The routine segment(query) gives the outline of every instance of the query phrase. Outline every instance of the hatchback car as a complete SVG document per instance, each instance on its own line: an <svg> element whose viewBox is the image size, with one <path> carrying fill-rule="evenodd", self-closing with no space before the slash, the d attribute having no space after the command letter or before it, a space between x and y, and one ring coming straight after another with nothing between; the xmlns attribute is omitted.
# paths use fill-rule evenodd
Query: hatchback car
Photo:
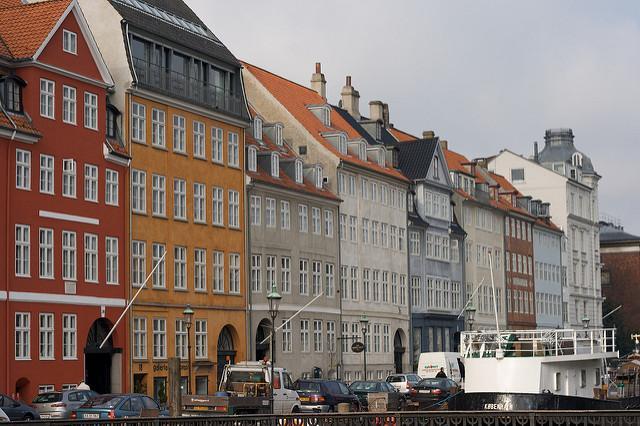
<svg viewBox="0 0 640 426"><path fill-rule="evenodd" d="M410 392L412 387L418 383L422 379L416 374L408 373L406 374L396 374L387 376L386 381L390 383L399 392L407 397L410 397Z"/></svg>
<svg viewBox="0 0 640 426"><path fill-rule="evenodd" d="M397 407L393 407L399 410L406 404L406 397L400 393L389 383L385 381L355 381L348 387L360 400L360 402L365 409L368 410L369 400L369 394L378 393L385 393L390 394L397 400Z"/></svg>
<svg viewBox="0 0 640 426"><path fill-rule="evenodd" d="M458 392L459 388L455 381L447 378L428 378L422 380L411 389L411 397L412 401L434 403L439 402Z"/></svg>
<svg viewBox="0 0 640 426"><path fill-rule="evenodd" d="M337 412L339 403L348 403L351 407L351 411L360 411L360 404L357 396L353 395L345 384L339 380L321 379L299 379L294 384L294 388L299 395L302 412Z"/></svg>
<svg viewBox="0 0 640 426"><path fill-rule="evenodd" d="M46 392L38 394L34 399L30 405L38 411L41 419L70 419L72 411L78 408L83 404L98 394L97 392L90 390L73 389L73 390L58 391Z"/></svg>
<svg viewBox="0 0 640 426"><path fill-rule="evenodd" d="M162 416L168 416L169 413L167 409L162 409L159 403L149 396L142 394L107 394L95 396L91 399L72 412L71 419L99 419L114 418L135 417L139 416L148 410Z"/></svg>
<svg viewBox="0 0 640 426"><path fill-rule="evenodd" d="M40 418L39 413L35 409L8 396L0 393L0 408L4 411L11 421L23 421L36 420Z"/></svg>

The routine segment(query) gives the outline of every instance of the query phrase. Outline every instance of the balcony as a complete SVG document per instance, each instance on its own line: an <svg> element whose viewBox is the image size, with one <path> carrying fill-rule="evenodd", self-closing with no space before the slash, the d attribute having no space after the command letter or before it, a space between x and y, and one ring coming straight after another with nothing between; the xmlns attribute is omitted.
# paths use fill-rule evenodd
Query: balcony
<svg viewBox="0 0 640 426"><path fill-rule="evenodd" d="M238 94L176 72L169 69L137 58L133 58L133 64L140 86L164 93L182 100L212 109L217 109L238 116L242 116L242 96Z"/></svg>

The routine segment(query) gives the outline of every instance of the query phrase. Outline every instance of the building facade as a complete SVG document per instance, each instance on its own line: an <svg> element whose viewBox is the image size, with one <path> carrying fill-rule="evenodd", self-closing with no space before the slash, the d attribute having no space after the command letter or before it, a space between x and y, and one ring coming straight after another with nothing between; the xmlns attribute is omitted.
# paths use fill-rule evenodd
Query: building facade
<svg viewBox="0 0 640 426"><path fill-rule="evenodd" d="M339 263L339 238L337 226L340 199L325 187L321 164L306 164L298 157L284 138L282 123L268 123L253 110L252 126L246 137L247 161L246 172L251 181L247 185L250 226L250 293L249 314L251 354L253 360L271 359L271 338L272 324L266 296L275 287L283 298L276 321L277 330L274 357L276 364L285 366L294 377L336 377L339 360L337 333L340 325L340 300L337 285ZM300 332L294 339L293 329Z"/></svg>
<svg viewBox="0 0 640 426"><path fill-rule="evenodd" d="M5 253L1 264L0 308L4 319L1 334L5 346L0 356L0 391L29 402L40 392L56 389L74 388L83 380L98 392L122 392L127 388L126 359L128 355L128 332L126 326L110 332L125 308L128 291L125 271L126 239L125 218L128 154L123 144L108 131L113 111L107 107L107 96L114 84L81 11L75 0L28 4L6 1L0 9L3 24L0 29L3 45L0 61L2 110L0 122L0 141L3 145L2 212Z"/></svg>
<svg viewBox="0 0 640 426"><path fill-rule="evenodd" d="M563 279L568 283L563 288L563 322L565 327L574 328L583 326L583 319L588 318L591 326L600 327L602 323L602 301L598 214L598 182L600 177L595 171L590 159L575 148L572 129L550 129L545 132L545 148L537 154L537 144L533 157L528 159L506 150L491 159L488 166L492 171L507 177L518 190L535 198L544 199L550 203L550 214L555 224L563 230L567 238L563 253Z"/></svg>
<svg viewBox="0 0 640 426"><path fill-rule="evenodd" d="M213 394L224 363L247 359L246 325L245 246L244 128L248 126L249 118L242 92L239 62L189 8L184 2L93 0L81 2L116 83L116 90L110 101L124 112L123 133L132 156L128 230L130 234L128 266L132 297L137 294L130 317L132 357L129 361L133 390L149 394L162 401L166 399L168 360L173 357L181 358L182 392L186 393L189 385L195 394ZM189 327L182 314L188 305L194 311L193 322ZM194 352L188 353L189 342Z"/></svg>

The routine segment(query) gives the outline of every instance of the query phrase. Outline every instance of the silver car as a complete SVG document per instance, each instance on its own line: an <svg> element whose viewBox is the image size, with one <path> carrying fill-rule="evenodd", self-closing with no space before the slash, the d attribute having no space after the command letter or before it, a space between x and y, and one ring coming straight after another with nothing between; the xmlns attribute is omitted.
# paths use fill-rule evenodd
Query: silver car
<svg viewBox="0 0 640 426"><path fill-rule="evenodd" d="M406 374L396 374L387 376L386 381L390 383L398 392L404 395L409 398L411 394L410 393L412 387L422 380L417 374L409 373Z"/></svg>
<svg viewBox="0 0 640 426"><path fill-rule="evenodd" d="M38 411L41 419L70 419L72 411L76 409L90 399L99 394L91 390L82 390L75 389L71 390L46 392L38 394L34 399L30 405Z"/></svg>

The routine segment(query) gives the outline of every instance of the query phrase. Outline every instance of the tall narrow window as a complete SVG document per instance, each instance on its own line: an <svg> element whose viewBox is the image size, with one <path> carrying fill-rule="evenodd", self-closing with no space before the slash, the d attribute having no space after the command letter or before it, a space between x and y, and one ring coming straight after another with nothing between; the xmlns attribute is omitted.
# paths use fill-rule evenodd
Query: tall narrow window
<svg viewBox="0 0 640 426"><path fill-rule="evenodd" d="M239 198L239 192L234 190L229 190L228 195L229 201L228 199L229 217L228 219L229 223L229 227L239 228L240 203Z"/></svg>
<svg viewBox="0 0 640 426"><path fill-rule="evenodd" d="M195 359L206 359L208 354L207 325L207 320L200 319L202 320L195 320Z"/></svg>
<svg viewBox="0 0 640 426"><path fill-rule="evenodd" d="M131 136L133 141L144 143L146 142L146 116L146 109L145 105L134 102L132 104L132 134Z"/></svg>
<svg viewBox="0 0 640 426"><path fill-rule="evenodd" d="M298 211L299 215L298 219L299 225L299 231L302 232L307 233L308 231L308 206L303 204L299 204L298 207Z"/></svg>
<svg viewBox="0 0 640 426"><path fill-rule="evenodd" d="M63 196L72 198L76 198L76 161L72 159L64 159L63 161L62 188Z"/></svg>
<svg viewBox="0 0 640 426"><path fill-rule="evenodd" d="M206 250L196 248L194 251L194 290L199 291L206 291Z"/></svg>
<svg viewBox="0 0 640 426"><path fill-rule="evenodd" d="M335 288L335 268L333 263L325 263L325 292L327 297L334 297L336 289Z"/></svg>
<svg viewBox="0 0 640 426"><path fill-rule="evenodd" d="M84 234L85 268L85 281L98 283L98 239L96 234Z"/></svg>
<svg viewBox="0 0 640 426"><path fill-rule="evenodd" d="M77 33L64 29L63 32L63 51L69 53L73 54L77 54Z"/></svg>
<svg viewBox="0 0 640 426"><path fill-rule="evenodd" d="M269 228L275 228L276 224L276 200L273 198L268 198L268 196L265 200L265 225Z"/></svg>
<svg viewBox="0 0 640 426"><path fill-rule="evenodd" d="M77 359L77 314L63 314L62 319L62 342L63 348L62 355L63 359Z"/></svg>
<svg viewBox="0 0 640 426"><path fill-rule="evenodd" d="M166 261L160 262L165 252L165 245L160 243L153 243L152 248L152 268L154 268L159 263L160 263L153 273L152 280L152 286L159 288L166 288L165 273L165 269Z"/></svg>
<svg viewBox="0 0 640 426"><path fill-rule="evenodd" d="M140 241L134 240L132 243L132 256L133 260L132 264L133 286L137 287L142 285L146 279L146 244L144 241Z"/></svg>
<svg viewBox="0 0 640 426"><path fill-rule="evenodd" d="M222 226L224 219L224 210L223 189L218 187L213 186L212 189L212 225Z"/></svg>
<svg viewBox="0 0 640 426"><path fill-rule="evenodd" d="M204 159L206 158L205 149L205 123L200 121L194 120L193 125L193 153L194 157Z"/></svg>
<svg viewBox="0 0 640 426"><path fill-rule="evenodd" d="M166 359L167 356L166 351L167 340L166 333L166 318L153 318L153 359Z"/></svg>
<svg viewBox="0 0 640 426"><path fill-rule="evenodd" d="M312 287L313 295L316 296L320 294L322 290L322 266L320 261L313 261L312 266Z"/></svg>
<svg viewBox="0 0 640 426"><path fill-rule="evenodd" d="M98 202L98 167L90 164L85 164L85 177L84 182L85 186L84 190L85 196L86 201Z"/></svg>
<svg viewBox="0 0 640 426"><path fill-rule="evenodd" d="M31 152L19 149L16 149L16 188L19 189L30 190L31 172Z"/></svg>
<svg viewBox="0 0 640 426"><path fill-rule="evenodd" d="M174 178L173 193L174 191L174 218L179 219L186 220L186 180Z"/></svg>
<svg viewBox="0 0 640 426"><path fill-rule="evenodd" d="M132 211L140 213L146 213L146 173L145 171L133 169L131 174L132 184L131 195Z"/></svg>
<svg viewBox="0 0 640 426"><path fill-rule="evenodd" d="M84 97L84 123L85 127L90 129L97 130L98 128L98 97L96 94L85 92Z"/></svg>
<svg viewBox="0 0 640 426"><path fill-rule="evenodd" d="M30 312L15 312L15 360L30 360Z"/></svg>
<svg viewBox="0 0 640 426"><path fill-rule="evenodd" d="M62 231L62 278L65 280L76 280L76 258L77 254L76 243L76 233L72 231Z"/></svg>
<svg viewBox="0 0 640 426"><path fill-rule="evenodd" d="M220 251L213 251L212 262L212 291L215 293L220 293L224 292L224 253Z"/></svg>
<svg viewBox="0 0 640 426"><path fill-rule="evenodd" d="M40 115L44 117L54 119L54 95L55 83L52 81L44 79L40 79Z"/></svg>
<svg viewBox="0 0 640 426"><path fill-rule="evenodd" d="M154 108L152 110L152 146L163 148L165 148L166 144L165 139L165 112Z"/></svg>
<svg viewBox="0 0 640 426"><path fill-rule="evenodd" d="M76 125L76 89L69 86L63 85L63 122Z"/></svg>
<svg viewBox="0 0 640 426"><path fill-rule="evenodd" d="M281 287L282 293L289 294L291 293L291 258L283 256L281 259Z"/></svg>
<svg viewBox="0 0 640 426"><path fill-rule="evenodd" d="M30 275L30 227L26 225L15 224L15 275L27 277Z"/></svg>
<svg viewBox="0 0 640 426"><path fill-rule="evenodd" d="M300 341L301 347L300 352L310 352L309 333L309 319L302 319L300 322Z"/></svg>
<svg viewBox="0 0 640 426"><path fill-rule="evenodd" d="M155 173L152 177L152 211L154 215L165 216L165 198L166 194L165 187L165 177L160 175L155 175Z"/></svg>
<svg viewBox="0 0 640 426"><path fill-rule="evenodd" d="M118 284L119 280L118 273L119 270L118 265L119 252L118 251L118 238L114 237L106 237L105 243L106 265L106 284Z"/></svg>
<svg viewBox="0 0 640 426"><path fill-rule="evenodd" d="M41 313L39 316L39 359L54 359L54 330L53 313Z"/></svg>
<svg viewBox="0 0 640 426"><path fill-rule="evenodd" d="M300 259L299 264L299 295L309 295L309 278L308 259Z"/></svg>
<svg viewBox="0 0 640 426"><path fill-rule="evenodd" d="M325 224L325 236L329 238L333 238L333 211L329 210L325 210L324 212Z"/></svg>
<svg viewBox="0 0 640 426"><path fill-rule="evenodd" d="M194 196L193 201L194 214L193 216L194 222L202 223L206 223L206 193L205 195L206 188L205 184L199 183L194 183L193 196Z"/></svg>
<svg viewBox="0 0 640 426"><path fill-rule="evenodd" d="M212 162L223 163L223 158L224 152L223 148L224 146L223 135L223 131L221 128L213 127L211 128L212 148Z"/></svg>
<svg viewBox="0 0 640 426"><path fill-rule="evenodd" d="M236 294L240 293L240 254L236 253L230 253L229 258L229 293Z"/></svg>
<svg viewBox="0 0 640 426"><path fill-rule="evenodd" d="M133 317L133 359L147 359L147 323L146 318L142 317Z"/></svg>
<svg viewBox="0 0 640 426"><path fill-rule="evenodd" d="M239 135L234 132L228 132L227 136L228 140L228 165L238 167L239 165Z"/></svg>
<svg viewBox="0 0 640 426"><path fill-rule="evenodd" d="M282 200L280 203L280 216L281 220L280 221L281 229L285 230L289 230L290 228L290 203L291 202Z"/></svg>
<svg viewBox="0 0 640 426"><path fill-rule="evenodd" d="M54 194L54 157L49 155L41 154L40 157L40 192L48 194Z"/></svg>
<svg viewBox="0 0 640 426"><path fill-rule="evenodd" d="M173 151L181 153L186 153L186 145L185 141L186 125L185 117L179 115L173 114Z"/></svg>
<svg viewBox="0 0 640 426"><path fill-rule="evenodd" d="M119 180L119 175L117 171L109 169L106 169L105 190L105 203L109 205L118 206Z"/></svg>
<svg viewBox="0 0 640 426"><path fill-rule="evenodd" d="M53 270L54 260L53 258L54 252L53 233L53 229L45 228L40 228L39 233L39 250L40 278L54 278L54 274Z"/></svg>

